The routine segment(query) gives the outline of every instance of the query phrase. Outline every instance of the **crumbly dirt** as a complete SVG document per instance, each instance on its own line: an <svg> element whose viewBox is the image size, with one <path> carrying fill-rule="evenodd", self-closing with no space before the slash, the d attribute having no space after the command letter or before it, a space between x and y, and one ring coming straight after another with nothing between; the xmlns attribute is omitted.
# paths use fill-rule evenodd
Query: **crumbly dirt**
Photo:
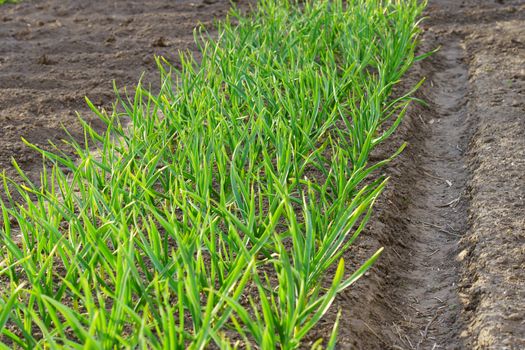
<svg viewBox="0 0 525 350"><path fill-rule="evenodd" d="M342 309L337 349L525 349L525 0L429 0L421 46L422 53L441 46L439 53L416 65L402 85L409 86L425 76L427 80L417 96L428 102L428 106L413 105L395 137L377 151L374 157L381 159L390 154L405 140L410 145L387 169L391 184L377 203L374 217L358 243L345 257L350 272L380 247L386 247L383 255L367 275L338 297L332 308L311 336L311 341L330 335L337 310ZM21 136L41 146L51 140L57 144L65 135L61 128L62 123L77 137L81 133L74 111L96 124L84 101L86 95L97 105L108 107L114 99L112 80L120 87L132 88L144 71L143 81L155 85L158 79L152 55L163 55L177 66L177 50L194 50L193 29L200 22L210 27L214 18L223 16L229 8L228 0L79 1L43 0L0 7L0 170L15 175L9 164L13 156L36 179L41 166L41 158L22 144Z"/></svg>
<svg viewBox="0 0 525 350"><path fill-rule="evenodd" d="M460 295L466 311L465 316L468 326L463 335L471 338L471 343L478 348L525 349L525 7L521 7L521 16L492 24L489 30L466 33L465 44L470 60L470 84L471 96L469 104L473 120L476 124L475 133L470 145L468 163L471 174L469 189L471 196L471 206L469 212L470 228L460 245L462 250L457 257L463 261Z"/></svg>
<svg viewBox="0 0 525 350"><path fill-rule="evenodd" d="M177 68L179 64L178 52L190 50L197 54L193 31L201 23L212 31L214 21L225 16L231 6L229 0L139 0L92 1L74 0L50 0L30 1L26 0L16 5L4 5L0 7L0 171L5 169L10 177L16 174L10 165L12 156L36 180L42 167L41 157L23 144L21 137L40 146L47 145L49 140L57 144L67 136L62 129L62 124L76 137L83 136L76 112L97 127L103 126L89 110L84 99L86 95L95 105L109 109L114 101L113 82L122 90L132 91L142 74L142 84L157 86L159 80L154 57L158 55L163 56Z"/></svg>
<svg viewBox="0 0 525 350"><path fill-rule="evenodd" d="M338 307L342 310L339 343L341 349L525 349L525 28L525 1L450 1L430 0L426 13L429 18L423 23L422 52L441 47L438 53L416 65L404 83L409 86L423 76L428 79L418 96L428 102L428 106L413 106L396 136L377 153L383 158L405 139L409 147L386 171L391 177L390 186L376 206L375 216L358 246L346 256L350 270L383 245L386 251L368 275L339 297L333 310L318 332L327 337Z"/></svg>

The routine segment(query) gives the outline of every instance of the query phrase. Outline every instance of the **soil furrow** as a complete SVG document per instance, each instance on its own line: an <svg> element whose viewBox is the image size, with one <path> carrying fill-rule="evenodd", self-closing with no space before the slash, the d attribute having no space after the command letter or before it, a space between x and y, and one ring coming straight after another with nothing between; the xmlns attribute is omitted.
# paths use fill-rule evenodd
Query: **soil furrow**
<svg viewBox="0 0 525 350"><path fill-rule="evenodd" d="M440 51L415 67L407 81L408 85L424 76L427 81L418 96L427 102L428 106L414 105L394 140L378 153L391 153L401 140L407 140L409 145L403 153L388 169L391 180L389 187L379 200L368 232L363 236L359 246L346 258L353 262L360 260L363 250L373 250L380 245L386 247L383 255L367 277L358 282L355 289L341 295L336 303L343 308L342 339L350 345L344 349L461 349L465 347L461 335L463 328L462 307L458 292L462 264L457 259L460 238L467 232L469 200L467 186L469 177L467 152L471 131L466 100L469 92L468 69L464 45L460 36L452 35L438 42L431 32L425 34L422 51L429 51L442 44Z"/></svg>
<svg viewBox="0 0 525 350"><path fill-rule="evenodd" d="M412 113L411 118L419 118L423 126L410 132L422 132L423 138L411 135L414 142L413 165L420 176L409 170L404 170L413 181L406 194L409 200L402 213L407 217L408 248L403 251L411 256L405 260L405 273L392 273L400 282L389 281L397 290L389 293L400 312L395 313L392 329L394 335L393 348L414 349L522 349L525 345L525 277L525 222L523 218L525 191L525 112L523 65L525 61L525 12L514 10L523 6L523 1L489 2L467 2L449 4L445 1L433 1L434 8L451 13L448 22L431 22L425 37L426 45L441 45L441 51L422 64L422 74L428 77L430 85L424 88L422 97L429 102L429 107L420 114ZM477 26L472 25L473 15L480 20ZM502 16L491 16L498 11Z"/></svg>
<svg viewBox="0 0 525 350"><path fill-rule="evenodd" d="M412 194L406 212L408 224L406 228L410 237L413 237L404 273L399 276L404 282L395 293L401 305L404 319L393 326L401 341L403 348L416 349L461 347L456 341L461 308L457 293L458 265L455 259L458 248L457 242L467 229L467 215L468 201L465 195L465 190L468 176L464 151L467 146L466 104L464 98L468 90L468 71L463 61L465 54L461 42L453 37L432 60L432 65L440 69L429 77L431 87L428 93L427 100L436 114L428 116L420 115L427 131L419 153L417 171L420 176L414 179Z"/></svg>
<svg viewBox="0 0 525 350"><path fill-rule="evenodd" d="M440 47L439 52L415 66L407 79L410 83L424 76L428 79L417 96L428 102L428 106L413 105L390 146L394 147L406 139L410 145L388 169L392 181L378 202L367 233L348 259L355 265L368 253L384 245L385 251L368 276L359 281L354 289L338 298L337 305L343 308L342 338L355 349L525 349L525 223L523 215L525 206L525 72L525 14L523 1L453 0L430 0L422 40L422 53ZM387 154L393 150L387 147L379 152Z"/></svg>

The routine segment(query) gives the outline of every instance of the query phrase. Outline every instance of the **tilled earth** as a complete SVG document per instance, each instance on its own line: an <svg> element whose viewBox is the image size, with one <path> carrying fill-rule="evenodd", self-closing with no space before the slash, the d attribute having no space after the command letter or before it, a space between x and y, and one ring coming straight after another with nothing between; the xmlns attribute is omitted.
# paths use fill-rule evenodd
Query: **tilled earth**
<svg viewBox="0 0 525 350"><path fill-rule="evenodd" d="M394 139L382 151L387 153L403 140L410 142L408 148L387 171L391 177L390 185L378 204L368 232L360 243L360 248L349 253L349 261L362 262L362 252L384 246L385 252L368 277L359 281L355 288L340 296L336 306L343 309L341 348L374 349L525 349L525 20L525 1L458 1L430 0L422 38L422 53L440 47L432 57L416 65L406 80L412 83L423 77L428 78L418 96L428 102L428 107L414 105Z"/></svg>
<svg viewBox="0 0 525 350"><path fill-rule="evenodd" d="M391 178L388 189L377 204L374 218L358 244L346 256L348 271L353 269L379 247L384 246L386 251L370 273L341 295L311 338L329 335L338 308L342 310L338 349L525 349L525 153L525 1L499 0L430 0L422 38L422 53L440 47L439 52L417 64L402 85L409 86L423 77L428 78L418 97L428 101L428 106L413 106L396 136L374 155L379 159L388 155L406 139L410 145L387 170ZM224 17L230 2L221 0L82 1L41 0L0 7L0 170L14 176L10 161L13 156L33 178L38 178L41 158L22 144L21 137L42 146L50 140L57 144L65 135L60 126L65 125L75 137L81 134L76 112L96 124L84 101L86 95L98 106L109 108L114 99L112 80L120 87L131 90L143 72L143 81L155 88L158 83L153 55L163 55L176 66L178 50L194 50L193 30L200 22L211 28L214 18Z"/></svg>
<svg viewBox="0 0 525 350"><path fill-rule="evenodd" d="M201 24L212 30L214 20L225 16L230 7L229 0L176 0L120 1L42 0L38 1L24 1L16 5L4 5L0 7L0 168L10 175L14 174L10 166L12 157L16 158L24 170L29 170L31 175L37 174L42 167L40 156L26 147L22 141L22 137L38 145L46 145L49 139L58 144L65 136L61 126L65 126L75 136L81 136L81 130L76 113L93 123L97 122L84 100L85 95L97 106L109 108L114 101L113 80L121 91L126 87L131 91L142 75L143 84L159 85L154 55L161 55L177 67L179 61L177 52L189 50L196 52L194 41L194 29Z"/></svg>

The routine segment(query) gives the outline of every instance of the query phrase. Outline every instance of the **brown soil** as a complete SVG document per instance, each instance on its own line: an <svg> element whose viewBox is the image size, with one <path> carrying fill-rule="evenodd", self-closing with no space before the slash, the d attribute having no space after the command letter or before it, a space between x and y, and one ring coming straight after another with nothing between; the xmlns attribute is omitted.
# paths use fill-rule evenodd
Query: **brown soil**
<svg viewBox="0 0 525 350"><path fill-rule="evenodd" d="M450 1L430 0L422 40L422 52L441 46L438 53L416 66L405 83L417 81L421 76L428 79L418 96L428 102L428 107L414 106L393 141L378 153L383 157L404 139L410 146L389 168L390 186L376 207L376 214L358 248L347 254L352 269L381 245L385 247L384 254L368 276L338 298L334 312L341 307L340 349L525 349L525 40L525 1ZM326 337L334 316L330 314L319 332Z"/></svg>
<svg viewBox="0 0 525 350"><path fill-rule="evenodd" d="M525 132L525 2L506 0L430 0L422 39L422 52L441 46L439 53L416 65L405 83L409 85L424 76L428 79L419 93L429 106L414 106L394 139L377 152L377 158L389 154L405 139L410 146L387 170L391 178L390 185L377 204L374 218L355 249L347 254L348 270L352 270L378 247L384 246L386 251L370 273L338 298L330 313L311 338L329 335L337 309L342 308L338 349L525 349ZM10 158L14 157L36 178L41 165L40 157L22 145L20 137L42 146L49 139L56 143L63 137L62 123L76 136L81 132L74 111L94 122L83 100L86 95L97 105L109 107L114 98L111 81L115 79L118 85L132 87L143 71L145 82L156 84L156 75L153 54L162 54L177 66L177 50L194 49L192 32L197 23L211 24L215 16L223 16L229 7L227 0L167 1L79 1L44 0L0 7L0 169L11 175Z"/></svg>
<svg viewBox="0 0 525 350"><path fill-rule="evenodd" d="M88 96L96 106L109 107L114 100L113 79L119 88L132 90L143 73L143 84L158 84L158 75L153 55L162 55L175 66L179 65L178 51L195 50L193 29L200 24L212 29L215 18L225 16L230 7L230 0L150 0L146 1L126 0L111 1L53 0L30 1L26 0L16 5L4 5L0 7L0 170L6 170L11 177L15 174L10 165L12 156L36 179L42 166L40 156L26 147L21 141L22 137L38 145L47 145L48 140L58 144L64 138L63 125L75 136L82 136L76 113L93 123L98 122L87 106L83 97Z"/></svg>

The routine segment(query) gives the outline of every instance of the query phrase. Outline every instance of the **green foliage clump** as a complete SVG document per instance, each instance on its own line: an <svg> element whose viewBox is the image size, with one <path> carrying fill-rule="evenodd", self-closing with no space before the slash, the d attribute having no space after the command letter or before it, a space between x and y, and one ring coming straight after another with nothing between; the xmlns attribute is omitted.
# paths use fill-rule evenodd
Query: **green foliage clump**
<svg viewBox="0 0 525 350"><path fill-rule="evenodd" d="M42 154L46 163L39 184L31 182L14 162L25 181L22 185L3 177L9 202L1 203L3 222L0 231L0 348L87 348L91 349L136 348L175 349L232 348L297 349L330 307L336 295L357 280L379 256L380 250L352 274L346 274L342 254L349 249L369 219L374 202L383 189L387 179L372 174L397 155L369 165L369 153L395 131L411 99L412 90L400 97L392 97L392 90L413 63L418 31L417 22L423 6L415 0L391 0L311 1L261 0L252 14L244 16L235 11L220 25L217 39L200 37L201 63L188 54L181 54L182 67L176 71L160 58L158 64L163 84L157 94L138 86L134 96L121 96L111 114L89 105L108 128L99 133L84 121L85 141L67 141L76 152L73 158L57 147L51 151L28 145ZM331 338L318 341L331 349L336 345L337 321ZM24 200L15 202L13 190Z"/></svg>

